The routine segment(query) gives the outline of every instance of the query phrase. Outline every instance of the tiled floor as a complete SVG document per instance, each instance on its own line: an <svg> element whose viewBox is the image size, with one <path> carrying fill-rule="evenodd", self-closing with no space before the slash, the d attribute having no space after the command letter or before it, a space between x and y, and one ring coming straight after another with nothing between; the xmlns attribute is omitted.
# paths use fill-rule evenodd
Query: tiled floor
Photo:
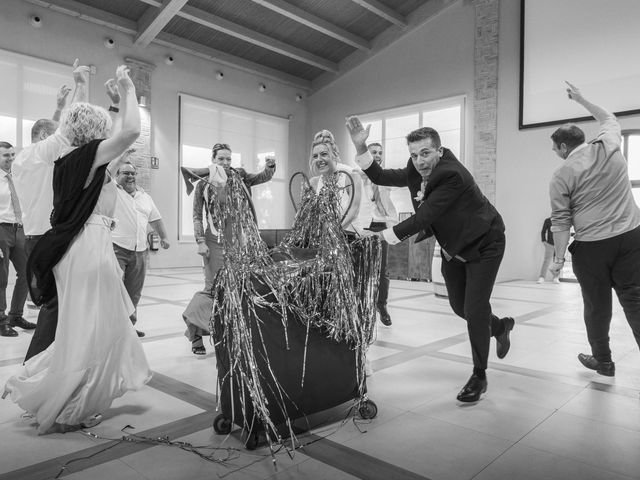
<svg viewBox="0 0 640 480"><path fill-rule="evenodd" d="M203 279L197 268L150 271L138 312L139 328L148 334L142 342L155 376L142 390L120 397L104 415L104 422L90 431L38 436L30 421L10 400L0 402L0 479L30 480L60 477L74 479L170 480L216 478L243 479L431 479L435 480L570 479L640 479L640 353L617 303L610 335L617 369L615 378L603 377L585 369L577 362L576 353L588 351L581 315L582 308L578 284L515 281L496 285L492 301L495 313L517 317L510 354L498 361L493 343L488 374L489 390L476 405L459 404L454 398L472 371L465 323L453 315L446 300L433 296L430 284L393 281L390 299L391 327L378 326L376 343L368 351L375 372L368 382L369 396L378 404L378 417L370 422L340 422L345 407L320 415L320 425L298 438L307 445L290 457L284 450L275 455L275 465L266 447L251 452L243 449L237 428L229 437L215 435L210 425L215 414L216 368L211 346L206 358L195 358L183 334L182 310ZM32 334L21 330L17 338L0 337L0 386L17 370ZM200 452L218 459L216 464L177 446L178 441L201 447ZM121 440L134 434L153 440L146 443Z"/></svg>

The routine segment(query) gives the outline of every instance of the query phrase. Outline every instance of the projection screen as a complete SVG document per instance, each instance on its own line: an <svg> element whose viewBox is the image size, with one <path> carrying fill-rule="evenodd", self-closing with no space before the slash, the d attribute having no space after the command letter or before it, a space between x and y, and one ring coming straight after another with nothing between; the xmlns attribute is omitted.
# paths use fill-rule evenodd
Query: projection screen
<svg viewBox="0 0 640 480"><path fill-rule="evenodd" d="M580 88L585 97L619 116L640 113L640 0L521 0L520 109L519 128L523 129L557 124L588 119L582 107L567 99L564 81L569 81Z"/></svg>

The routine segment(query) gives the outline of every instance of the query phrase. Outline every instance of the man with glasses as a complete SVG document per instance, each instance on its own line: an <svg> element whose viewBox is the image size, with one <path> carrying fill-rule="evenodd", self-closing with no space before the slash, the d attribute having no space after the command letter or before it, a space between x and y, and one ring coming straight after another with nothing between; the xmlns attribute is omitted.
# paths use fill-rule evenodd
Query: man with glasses
<svg viewBox="0 0 640 480"><path fill-rule="evenodd" d="M123 282L133 304L137 309L145 279L148 256L147 239L148 225L158 234L163 249L169 248L166 230L159 212L150 195L137 185L137 168L127 160L118 170L116 174L116 180L118 188L118 197L114 216L116 220L115 228L112 233L112 240L115 254L123 273ZM135 326L137 320L137 310L129 317ZM124 154L130 159L135 150L130 150ZM139 337L144 337L146 333L136 330Z"/></svg>

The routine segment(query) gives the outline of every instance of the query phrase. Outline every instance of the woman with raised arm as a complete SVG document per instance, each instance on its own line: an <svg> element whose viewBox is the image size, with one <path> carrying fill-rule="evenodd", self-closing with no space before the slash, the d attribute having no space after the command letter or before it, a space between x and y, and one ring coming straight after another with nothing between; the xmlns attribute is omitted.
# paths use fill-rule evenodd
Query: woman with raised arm
<svg viewBox="0 0 640 480"><path fill-rule="evenodd" d="M247 192L251 196L251 187L270 181L276 171L276 158L270 155L266 156L264 169L256 173L248 173L244 168L231 168L232 152L230 145L223 143L216 143L212 149L212 163L206 168L190 168L188 172L201 180L196 184L193 201L193 215L194 235L198 248L198 253L203 259L205 282L204 289L195 293L182 315L187 328L184 335L191 341L193 355L206 356L206 349L202 338L209 335L209 325L213 303L212 289L216 275L223 265L223 237L225 234L222 219L216 217L213 206L215 201L225 203L227 196L227 179L232 170L241 177ZM225 227L230 232L230 224Z"/></svg>
<svg viewBox="0 0 640 480"><path fill-rule="evenodd" d="M364 230L369 228L373 212L367 202L362 202L362 181L359 175L353 173L353 169L341 162L340 154L333 135L329 130L322 130L315 134L312 143L311 155L309 163L309 169L312 176L309 183L318 194L328 182L336 181L339 191L340 213L343 217L341 224L350 239L362 235ZM341 174L338 172L345 172L350 175Z"/></svg>
<svg viewBox="0 0 640 480"><path fill-rule="evenodd" d="M116 172L121 156L140 135L140 120L134 87L126 66L119 66L116 73L118 88L124 100L121 106L122 119L119 130L110 136L111 120L106 110L87 103L77 103L64 113L60 128L74 149L55 162L53 179L54 199L51 220L52 228L43 235L34 248L28 263L28 275L32 299L39 305L58 295L59 317L55 341L44 351L26 361L20 373L10 378L5 387L5 393L36 419L39 434L64 431L97 425L101 419L100 413L110 406L113 400L131 389L138 389L150 379L151 373L139 339L129 319L133 307L125 288L111 242L111 234L117 191L111 175Z"/></svg>

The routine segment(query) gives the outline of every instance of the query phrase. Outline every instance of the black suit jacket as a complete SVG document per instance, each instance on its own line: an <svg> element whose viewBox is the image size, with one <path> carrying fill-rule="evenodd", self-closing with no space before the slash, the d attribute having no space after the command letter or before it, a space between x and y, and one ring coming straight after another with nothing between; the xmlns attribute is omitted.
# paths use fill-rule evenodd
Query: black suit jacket
<svg viewBox="0 0 640 480"><path fill-rule="evenodd" d="M422 178L410 158L405 169L383 169L375 162L364 171L373 183L387 186L408 187L416 214L393 227L395 235L402 241L417 233L423 232L417 241L433 234L442 248L451 256L458 255L468 261L479 258L482 246L504 235L504 225L502 219L496 209L481 192L472 175L456 158L450 150L445 148L443 155L432 171L425 189L423 201L419 202L414 199L420 189Z"/></svg>

